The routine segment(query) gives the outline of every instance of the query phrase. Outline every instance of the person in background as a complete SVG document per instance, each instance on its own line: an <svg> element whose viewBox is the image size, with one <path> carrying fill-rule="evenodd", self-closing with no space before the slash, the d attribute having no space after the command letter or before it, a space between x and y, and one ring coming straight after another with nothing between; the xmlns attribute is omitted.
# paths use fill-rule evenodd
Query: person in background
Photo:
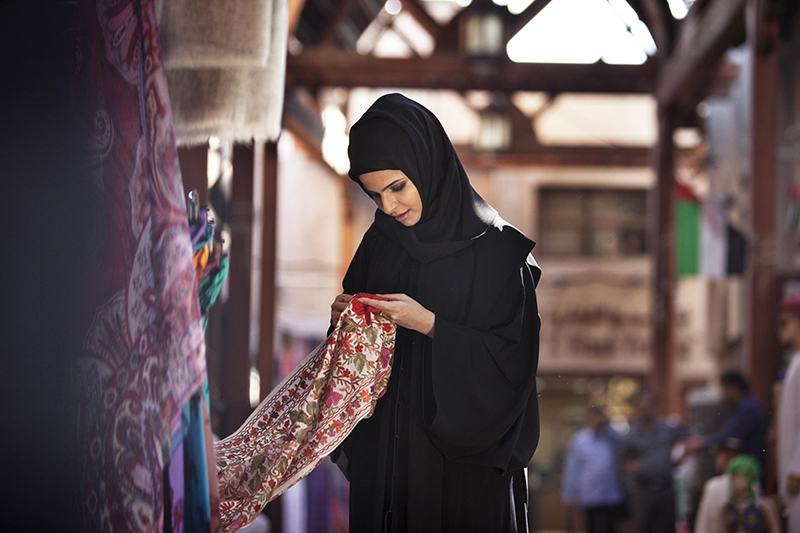
<svg viewBox="0 0 800 533"><path fill-rule="evenodd" d="M730 438L718 444L711 446L709 450L714 460L714 468L720 474L707 480L704 485L694 528L694 533L722 533L721 520L722 509L730 498L731 490L731 477L726 471L728 466L733 459L742 453L742 443L738 439Z"/></svg>
<svg viewBox="0 0 800 533"><path fill-rule="evenodd" d="M720 432L705 438L696 438L689 447L692 451L697 448L718 446L730 439L736 439L741 443L742 451L758 459L763 474L766 463L766 436L768 428L768 415L756 397L750 393L749 385L740 372L733 370L722 372L720 378L723 402L732 407L731 413Z"/></svg>
<svg viewBox="0 0 800 533"><path fill-rule="evenodd" d="M757 497L754 486L761 477L761 470L757 459L749 455L743 454L733 459L727 467L726 472L730 479L730 496L721 512L722 531L726 533L780 533L777 516L766 502Z"/></svg>
<svg viewBox="0 0 800 533"><path fill-rule="evenodd" d="M614 533L624 496L618 479L616 450L620 436L608 424L608 420L602 409L592 406L589 410L585 426L573 436L566 454L563 480L562 499L567 506L580 508L583 512L585 520L585 528L588 533Z"/></svg>
<svg viewBox="0 0 800 533"><path fill-rule="evenodd" d="M637 533L675 533L675 497L672 474L674 466L671 455L673 446L684 439L686 433L678 427L670 425L656 417L656 396L651 392L643 390L635 400L636 417L629 433L621 441L619 449L620 470L627 475L629 491L629 505Z"/></svg>
<svg viewBox="0 0 800 533"><path fill-rule="evenodd" d="M788 533L800 533L800 296L791 296L783 299L779 307L778 334L781 343L790 347L793 352L787 368L781 389L777 420L778 489L786 510L788 529Z"/></svg>

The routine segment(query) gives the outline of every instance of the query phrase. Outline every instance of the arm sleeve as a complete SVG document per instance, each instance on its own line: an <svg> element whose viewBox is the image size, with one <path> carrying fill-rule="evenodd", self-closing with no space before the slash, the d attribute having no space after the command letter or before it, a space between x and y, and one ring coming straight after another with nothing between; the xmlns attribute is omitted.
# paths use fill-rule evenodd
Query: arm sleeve
<svg viewBox="0 0 800 533"><path fill-rule="evenodd" d="M788 472L796 476L800 476L800 431L795 437L795 446L794 453L790 459L788 466Z"/></svg>
<svg viewBox="0 0 800 533"><path fill-rule="evenodd" d="M578 503L578 489L577 485L578 471L578 464L576 449L576 437L573 438L565 456L563 476L562 500L565 504L569 505Z"/></svg>
<svg viewBox="0 0 800 533"><path fill-rule="evenodd" d="M736 438L743 441L757 430L758 418L752 413L742 410L734 413L727 421L722 431L708 438L708 445L718 445L730 438Z"/></svg>
<svg viewBox="0 0 800 533"><path fill-rule="evenodd" d="M437 317L432 349L426 354L425 389L423 394L425 421L431 437L441 452L448 458L462 458L500 448L517 448L511 441L532 440L531 455L538 439L538 409L536 401L535 377L538 360L538 344L540 324L536 303L533 274L526 263L509 278L499 293L481 328L471 328ZM504 469L507 465L508 453L505 460L489 462Z"/></svg>
<svg viewBox="0 0 800 533"><path fill-rule="evenodd" d="M703 490L694 527L694 533L704 533L712 531L713 517L714 509L712 509L709 500L708 481Z"/></svg>

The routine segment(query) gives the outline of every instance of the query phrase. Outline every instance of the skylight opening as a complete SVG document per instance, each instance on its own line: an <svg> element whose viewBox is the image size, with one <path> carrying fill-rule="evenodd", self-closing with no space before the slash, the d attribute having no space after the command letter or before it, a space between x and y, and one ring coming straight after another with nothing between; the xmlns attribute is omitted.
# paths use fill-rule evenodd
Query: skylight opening
<svg viewBox="0 0 800 533"><path fill-rule="evenodd" d="M600 60L610 64L642 64L657 50L649 31L636 13L625 0L553 0L516 35L508 42L507 51L512 61L524 63L548 63L591 64Z"/></svg>
<svg viewBox="0 0 800 533"><path fill-rule="evenodd" d="M668 0L668 4L670 11L672 15L675 19L681 19L685 18L691 5L693 4L694 0Z"/></svg>

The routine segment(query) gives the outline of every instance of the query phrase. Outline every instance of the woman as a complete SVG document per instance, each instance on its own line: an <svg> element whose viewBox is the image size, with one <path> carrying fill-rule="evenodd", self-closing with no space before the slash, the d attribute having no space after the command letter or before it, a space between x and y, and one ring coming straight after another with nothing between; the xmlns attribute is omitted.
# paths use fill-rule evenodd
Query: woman
<svg viewBox="0 0 800 533"><path fill-rule="evenodd" d="M378 205L374 222L363 238L343 281L344 292L331 304L334 323L357 291L382 295L387 301L363 299L399 325L391 378L385 396L378 401L374 416L361 422L332 456L350 481L350 532L471 532L527 531L527 487L524 470L538 442L538 412L535 378L538 357L539 319L534 291L540 272L529 253L535 244L508 224L474 191L441 124L428 109L396 93L378 99L351 130L349 152L351 164L350 175Z"/></svg>

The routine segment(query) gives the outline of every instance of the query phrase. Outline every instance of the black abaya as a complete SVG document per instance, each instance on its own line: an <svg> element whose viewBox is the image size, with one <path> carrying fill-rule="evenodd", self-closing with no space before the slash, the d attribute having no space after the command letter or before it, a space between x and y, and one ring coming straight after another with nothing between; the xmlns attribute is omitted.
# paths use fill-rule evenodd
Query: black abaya
<svg viewBox="0 0 800 533"><path fill-rule="evenodd" d="M429 263L418 262L374 227L367 232L344 280L345 292L406 293L437 315L434 339L399 327L392 376L385 396L379 400L373 417L362 421L334 455L350 480L350 529L351 533L384 531L435 532L501 532L526 531L527 487L522 469L528 464L538 441L538 413L535 378L538 355L539 320L534 290L538 268L526 260L525 238L510 226L494 227L466 248ZM517 250L516 258L508 255L507 250Z"/></svg>

